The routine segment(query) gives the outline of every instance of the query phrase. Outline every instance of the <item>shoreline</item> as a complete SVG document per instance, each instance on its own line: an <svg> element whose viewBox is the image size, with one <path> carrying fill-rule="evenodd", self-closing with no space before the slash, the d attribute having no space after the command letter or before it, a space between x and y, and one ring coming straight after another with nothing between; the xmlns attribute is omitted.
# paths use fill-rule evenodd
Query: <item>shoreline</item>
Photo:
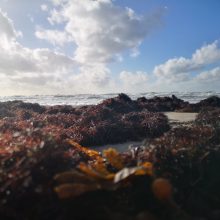
<svg viewBox="0 0 220 220"><path fill-rule="evenodd" d="M86 94L68 95L70 94L62 95L59 94L55 95L32 95L28 96L26 95L22 95L0 96L0 102L19 100L23 101L27 103L38 103L42 105L47 105L51 106L60 105L69 105L73 106L84 105L97 104L108 98L112 98L118 95L118 93L111 93L109 94ZM133 94L129 94L129 96L133 99L131 100L135 100L139 97L143 96L147 98L148 99L150 99L156 96L161 97L171 97L173 94L180 99L187 101L192 104L208 98L211 96L216 96L220 97L220 93L218 92L211 91L203 92L178 92L173 91L173 92L166 93L168 92L150 92Z"/></svg>

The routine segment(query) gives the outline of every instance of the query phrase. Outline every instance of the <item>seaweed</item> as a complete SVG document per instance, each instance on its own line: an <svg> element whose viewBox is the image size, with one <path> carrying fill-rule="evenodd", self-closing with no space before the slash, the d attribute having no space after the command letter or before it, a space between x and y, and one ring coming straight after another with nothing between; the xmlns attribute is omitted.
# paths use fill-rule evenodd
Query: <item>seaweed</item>
<svg viewBox="0 0 220 220"><path fill-rule="evenodd" d="M47 107L15 101L0 104L0 219L24 219L128 219L132 220L149 219L203 219L207 220L220 219L220 192L219 188L220 180L219 170L220 164L220 121L219 98L210 98L197 104L189 104L175 97L156 98L150 99L143 98L133 101L126 94L121 94L117 97L106 100L97 105L75 108L71 106L61 106ZM200 111L195 122L186 126L170 127L167 117L159 111L163 110L188 111L193 110ZM129 140L142 140L146 138L145 143L138 147L131 147L127 151L120 153L115 149L110 148L102 152L90 149L88 146L123 142Z"/></svg>

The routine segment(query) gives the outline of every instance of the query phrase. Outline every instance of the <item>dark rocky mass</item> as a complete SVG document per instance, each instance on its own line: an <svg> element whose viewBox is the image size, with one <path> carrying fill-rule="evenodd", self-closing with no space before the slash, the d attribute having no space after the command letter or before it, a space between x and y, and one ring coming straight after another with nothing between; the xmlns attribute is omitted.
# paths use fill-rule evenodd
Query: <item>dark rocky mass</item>
<svg viewBox="0 0 220 220"><path fill-rule="evenodd" d="M67 106L45 106L17 101L0 103L0 219L8 220L71 219L104 219L115 220L119 219L138 220L147 219L151 220L182 219L186 220L195 219L211 220L220 219L220 99L216 97L211 97L198 103L191 104L175 97L158 97L147 99L143 97L133 101L124 93L114 98L108 99L97 105L77 107ZM187 126L171 127L163 111L170 111L199 112L196 120ZM119 153L113 149L106 150L101 153L86 147L111 143L118 143L131 140L140 140L147 139L142 146L132 148L123 153ZM79 143L86 146L82 147Z"/></svg>

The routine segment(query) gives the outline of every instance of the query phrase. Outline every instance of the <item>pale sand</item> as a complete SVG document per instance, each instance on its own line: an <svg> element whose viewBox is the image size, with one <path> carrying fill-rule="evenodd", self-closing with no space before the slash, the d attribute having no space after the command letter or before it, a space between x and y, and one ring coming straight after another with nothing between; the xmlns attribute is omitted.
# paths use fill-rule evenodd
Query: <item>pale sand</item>
<svg viewBox="0 0 220 220"><path fill-rule="evenodd" d="M191 122L195 120L198 113L191 113L173 112L164 112L164 113L168 118L171 125L172 126L176 123L181 125L182 124L189 122ZM90 148L97 150L98 151L102 151L111 147L116 149L120 152L126 151L130 145L131 146L135 147L136 146L140 146L144 143L142 142L132 142L130 141L128 142L117 144L110 144L102 146L95 147L95 146Z"/></svg>
<svg viewBox="0 0 220 220"><path fill-rule="evenodd" d="M181 123L193 121L195 120L198 113L193 113L177 112L164 112L164 113L168 118L171 123L173 122L177 122Z"/></svg>
<svg viewBox="0 0 220 220"><path fill-rule="evenodd" d="M134 142L130 141L128 142L117 144L110 144L102 146L94 147L96 146L92 147L91 148L97 151L102 151L109 148L114 148L118 150L119 152L123 152L127 150L128 150L129 146L136 147L141 146L143 142Z"/></svg>

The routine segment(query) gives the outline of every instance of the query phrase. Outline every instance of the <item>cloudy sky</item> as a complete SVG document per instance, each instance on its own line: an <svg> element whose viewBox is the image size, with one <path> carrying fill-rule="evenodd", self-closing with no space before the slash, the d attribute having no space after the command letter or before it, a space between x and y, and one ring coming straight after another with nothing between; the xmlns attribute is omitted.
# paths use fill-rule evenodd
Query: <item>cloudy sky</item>
<svg viewBox="0 0 220 220"><path fill-rule="evenodd" d="M0 95L62 94L128 92L133 93L152 91L220 91L220 0L104 0L39 0L35 1L25 0L0 0Z"/></svg>

